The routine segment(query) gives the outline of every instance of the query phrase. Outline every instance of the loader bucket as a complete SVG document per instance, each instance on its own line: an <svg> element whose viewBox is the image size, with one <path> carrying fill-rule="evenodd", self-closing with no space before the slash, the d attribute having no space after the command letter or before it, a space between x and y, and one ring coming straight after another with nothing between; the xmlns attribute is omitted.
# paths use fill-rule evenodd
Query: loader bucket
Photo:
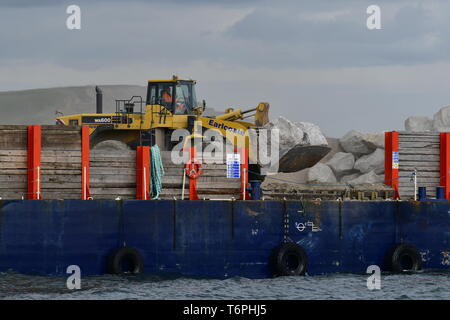
<svg viewBox="0 0 450 320"><path fill-rule="evenodd" d="M291 149L285 154L281 158L279 162L279 167L278 171L287 173L299 171L303 169L312 167L317 163L330 152L331 148L327 146L309 146L297 145Z"/></svg>

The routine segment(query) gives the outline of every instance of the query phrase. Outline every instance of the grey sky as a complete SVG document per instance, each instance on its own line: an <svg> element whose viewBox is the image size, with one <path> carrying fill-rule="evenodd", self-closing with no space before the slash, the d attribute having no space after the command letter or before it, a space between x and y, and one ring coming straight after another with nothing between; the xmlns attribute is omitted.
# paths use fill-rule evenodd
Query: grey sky
<svg viewBox="0 0 450 320"><path fill-rule="evenodd" d="M447 34L450 29L450 2L429 0L425 1L352 0L330 1L279 0L219 1L208 0L130 1L91 1L83 0L61 1L24 1L0 0L0 91L91 84L144 84L147 79L167 78L174 74L198 80L198 95L215 108L255 106L260 100L271 103L271 117L283 115L292 120L315 122L330 136L339 136L353 128L368 132L403 128L404 119L410 115L432 115L440 108L450 104L450 94L448 88L450 69L450 39ZM70 31L65 28L66 9L69 4L78 4L82 11L82 30ZM366 9L371 3L381 6L382 30L369 31L366 27Z"/></svg>

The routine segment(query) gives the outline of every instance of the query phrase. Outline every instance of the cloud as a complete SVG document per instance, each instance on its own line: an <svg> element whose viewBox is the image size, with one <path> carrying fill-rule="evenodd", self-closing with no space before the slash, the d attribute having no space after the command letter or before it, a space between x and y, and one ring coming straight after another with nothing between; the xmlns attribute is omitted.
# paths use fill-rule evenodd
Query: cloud
<svg viewBox="0 0 450 320"><path fill-rule="evenodd" d="M132 3L132 2L144 4L166 4L185 5L196 6L200 5L217 6L243 6L266 2L268 0L130 0L126 3ZM38 0L40 1L32 0L0 0L0 7L18 7L22 8L31 7L36 7L57 6L74 4L78 5L82 4L86 4L93 1L85 0ZM96 0L96 3L115 3L123 2L122 0Z"/></svg>
<svg viewBox="0 0 450 320"><path fill-rule="evenodd" d="M86 69L126 63L130 60L146 61L150 59L156 64L169 62L176 66L200 59L220 58L232 50L227 43L220 38L220 34L229 27L230 23L240 18L248 12L249 8L221 8L213 6L170 6L166 4L150 4L138 1L130 3L114 3L109 5L89 4L81 6L82 30L68 31L65 25L67 17L64 6L35 8L28 10L21 8L8 8L0 13L0 38L5 46L0 53L0 63L8 63L9 59L23 59L40 63L52 63L63 66Z"/></svg>
<svg viewBox="0 0 450 320"><path fill-rule="evenodd" d="M450 39L445 36L450 24L430 1L428 5L412 2L392 5L388 2L381 1L383 30L369 31L366 27L366 1L332 2L286 1L284 6L265 1L247 1L243 5L233 1L202 1L184 2L173 0L168 2L156 1L107 2L82 3L82 31L68 31L65 26L66 14L64 5L46 0L55 6L29 9L23 8L6 8L0 14L0 38L4 45L0 54L0 63L12 58L28 59L79 68L93 68L97 66L125 63L129 59L144 60L150 57L157 63L171 61L175 64L182 64L201 59L224 62L234 65L269 65L275 68L289 68L293 66L304 68L343 67L377 65L419 64L448 61L449 57L445 52L450 48ZM22 6L31 5L30 1L21 1ZM443 8L450 9L450 5L442 4Z"/></svg>
<svg viewBox="0 0 450 320"><path fill-rule="evenodd" d="M450 59L446 52L450 47L450 40L446 36L446 32L450 27L450 22L443 20L435 19L436 14L433 9L422 4L405 4L398 8L392 7L388 4L382 7L382 30L369 31L366 27L365 3L349 7L343 2L339 2L341 6L321 11L305 12L298 13L298 10L272 10L268 8L259 8L234 25L228 32L230 37L253 43L255 45L266 45L266 54L254 63L275 63L279 66L301 65L305 67L336 67L382 65L394 65L431 63ZM383 13L391 10L395 12L385 17ZM283 57L277 61L276 57Z"/></svg>
<svg viewBox="0 0 450 320"><path fill-rule="evenodd" d="M396 1L382 0L311 1L301 0L270 1L266 0L234 1L181 0L159 1L57 1L45 0L38 5L36 1L0 1L0 75L0 90L58 86L97 84L144 84L147 79L169 78L173 73L199 80L199 98L204 97L211 107L219 109L231 106L251 107L263 100L272 104L271 115L291 115L293 120L316 122L330 135L339 135L353 127L374 131L400 128L405 116L412 114L426 114L448 103L447 75L450 70L449 56L450 40L446 34L450 26L446 13L450 12L450 4L439 1L400 0ZM67 4L78 3L82 10L82 30L70 31L65 28ZM366 7L374 2L382 8L382 30L370 31L366 28Z"/></svg>
<svg viewBox="0 0 450 320"><path fill-rule="evenodd" d="M61 2L57 0L42 0L38 1L28 0L0 0L0 7L23 7L21 8L28 7L39 7L55 5L60 4Z"/></svg>

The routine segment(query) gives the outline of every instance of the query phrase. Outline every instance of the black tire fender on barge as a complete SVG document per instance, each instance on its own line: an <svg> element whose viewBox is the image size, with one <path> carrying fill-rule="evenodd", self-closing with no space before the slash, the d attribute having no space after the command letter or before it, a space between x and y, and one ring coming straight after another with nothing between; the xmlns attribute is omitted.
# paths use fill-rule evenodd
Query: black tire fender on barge
<svg viewBox="0 0 450 320"><path fill-rule="evenodd" d="M385 266L387 271L390 271L398 273L409 272L414 271L418 271L422 269L422 258L420 252L414 246L404 243L400 243L402 244L398 244L389 250L386 257L386 261Z"/></svg>
<svg viewBox="0 0 450 320"><path fill-rule="evenodd" d="M133 274L141 274L144 270L144 262L142 257L138 251L134 248L125 246L117 249L109 256L108 263L108 272L112 274L124 274L128 273Z"/></svg>
<svg viewBox="0 0 450 320"><path fill-rule="evenodd" d="M308 259L307 255L304 249L299 245L293 242L287 242L289 243L284 243L274 248L272 255L270 259L270 263L272 271L275 276L293 276L304 275L307 269Z"/></svg>

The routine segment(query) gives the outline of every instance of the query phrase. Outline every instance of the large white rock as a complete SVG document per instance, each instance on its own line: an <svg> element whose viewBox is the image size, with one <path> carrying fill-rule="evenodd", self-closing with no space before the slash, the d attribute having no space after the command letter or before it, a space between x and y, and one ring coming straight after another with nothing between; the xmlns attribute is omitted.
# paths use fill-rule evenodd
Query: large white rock
<svg viewBox="0 0 450 320"><path fill-rule="evenodd" d="M356 184L369 184L382 183L384 180L384 176L382 175L377 175L374 171L370 171L370 172L364 174L354 179L347 181L349 182L346 183L355 185Z"/></svg>
<svg viewBox="0 0 450 320"><path fill-rule="evenodd" d="M306 122L296 122L295 124L304 132L303 141L304 145L328 145L327 139L326 138L322 133L319 127L316 125L312 123Z"/></svg>
<svg viewBox="0 0 450 320"><path fill-rule="evenodd" d="M450 106L449 106L442 108L434 115L433 120L433 130L436 131L441 132L445 132L449 131L450 133Z"/></svg>
<svg viewBox="0 0 450 320"><path fill-rule="evenodd" d="M340 152L344 152L344 151L340 145L339 140L340 139L334 138L326 137L328 145L331 149L330 152L319 162L326 163L337 153Z"/></svg>
<svg viewBox="0 0 450 320"><path fill-rule="evenodd" d="M367 140L364 134L356 130L352 130L347 133L341 138L339 140L341 146L346 152L356 154L354 155L358 156L371 153L378 147L372 142Z"/></svg>
<svg viewBox="0 0 450 320"><path fill-rule="evenodd" d="M318 126L312 123L304 122L294 122L289 120L281 116L276 119L265 126L265 128L270 129L279 129L279 137L280 149L287 148L291 148L294 146L299 144L304 145L328 145L327 139L325 137Z"/></svg>
<svg viewBox="0 0 450 320"><path fill-rule="evenodd" d="M328 165L320 163L318 163L312 167L308 170L307 178L308 182L330 183L335 183L338 181L337 180L331 169Z"/></svg>
<svg viewBox="0 0 450 320"><path fill-rule="evenodd" d="M300 144L304 144L304 138L305 134L303 130L297 125L293 122L281 116L266 125L266 129L267 128L272 130L277 129L279 133L278 140L274 139L269 141L272 143L279 143L279 152L280 158L294 146ZM268 137L270 140L271 136L269 133Z"/></svg>
<svg viewBox="0 0 450 320"><path fill-rule="evenodd" d="M263 128L268 129L265 136L263 131L261 129L259 132L258 142L256 144L256 134L250 134L251 142L251 154L253 159L256 159L257 150L267 150L267 154L273 155L272 154L271 150L278 153L270 157L271 163L262 163L263 161L258 160L260 165L264 168L264 172L269 173L273 173L278 171L278 160L294 147L298 145L302 145L306 146L313 145L322 145L326 146L328 144L326 139L321 132L319 127L311 123L302 122L296 123L281 116L269 123ZM278 130L278 136L276 135L274 130ZM264 141L264 135L267 139L267 142Z"/></svg>
<svg viewBox="0 0 450 320"><path fill-rule="evenodd" d="M333 171L337 177L347 174L352 171L354 167L355 163L355 158L353 154L349 153L342 152L338 152L326 163Z"/></svg>
<svg viewBox="0 0 450 320"><path fill-rule="evenodd" d="M359 171L362 173L367 173L373 170L376 174L380 174L384 172L384 162L385 154L384 149L379 148L369 155L365 155L361 157L355 162L354 169Z"/></svg>
<svg viewBox="0 0 450 320"><path fill-rule="evenodd" d="M263 127L267 130L261 130L258 135L254 130L249 130L251 148L250 146L250 155L251 159L257 159L257 162L261 167L264 173L262 174L273 174L279 171L279 165L278 161L290 150L296 145L303 144L304 131L295 124L295 123L281 116L270 122Z"/></svg>
<svg viewBox="0 0 450 320"><path fill-rule="evenodd" d="M425 116L411 116L405 120L405 129L406 131L415 132L432 131L433 129L433 120Z"/></svg>
<svg viewBox="0 0 450 320"><path fill-rule="evenodd" d="M369 143L373 144L377 148L384 148L385 146L385 134L384 132L382 133L368 133L363 135L364 139Z"/></svg>

